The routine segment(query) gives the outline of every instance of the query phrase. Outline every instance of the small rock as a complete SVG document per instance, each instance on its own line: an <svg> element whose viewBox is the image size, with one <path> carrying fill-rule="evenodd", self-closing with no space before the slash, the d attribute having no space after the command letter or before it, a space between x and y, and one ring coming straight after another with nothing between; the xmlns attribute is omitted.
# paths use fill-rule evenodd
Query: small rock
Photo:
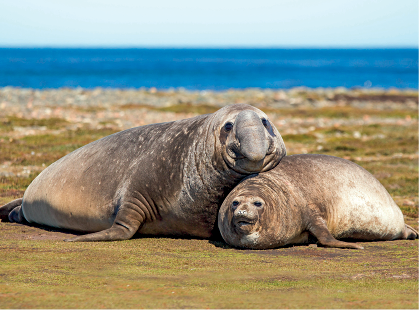
<svg viewBox="0 0 419 324"><path fill-rule="evenodd" d="M403 205L406 206L415 206L415 202L410 200L404 200Z"/></svg>
<svg viewBox="0 0 419 324"><path fill-rule="evenodd" d="M412 277L406 274L401 274L403 275L394 275L392 276L393 278L402 279L408 278Z"/></svg>
<svg viewBox="0 0 419 324"><path fill-rule="evenodd" d="M354 131L353 133L353 137L357 138L361 138L361 133L358 131Z"/></svg>

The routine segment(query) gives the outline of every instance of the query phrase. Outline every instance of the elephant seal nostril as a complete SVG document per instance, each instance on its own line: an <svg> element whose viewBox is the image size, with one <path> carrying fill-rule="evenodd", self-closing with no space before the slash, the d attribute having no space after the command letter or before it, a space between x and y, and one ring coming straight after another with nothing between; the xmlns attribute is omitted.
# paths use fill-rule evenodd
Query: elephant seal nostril
<svg viewBox="0 0 419 324"><path fill-rule="evenodd" d="M247 216L247 211L245 210L239 210L235 213L239 216Z"/></svg>
<svg viewBox="0 0 419 324"><path fill-rule="evenodd" d="M257 220L257 214L255 214L246 210L237 210L234 214L233 221L234 225L239 228L242 228L243 226L247 226L256 224Z"/></svg>

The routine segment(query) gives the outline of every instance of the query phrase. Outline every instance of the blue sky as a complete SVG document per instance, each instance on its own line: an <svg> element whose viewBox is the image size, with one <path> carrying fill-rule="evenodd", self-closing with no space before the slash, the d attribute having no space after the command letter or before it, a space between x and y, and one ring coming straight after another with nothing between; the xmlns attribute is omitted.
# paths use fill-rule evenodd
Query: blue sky
<svg viewBox="0 0 419 324"><path fill-rule="evenodd" d="M150 1L132 0L74 0L70 1L48 0L0 0L0 47L201 47L364 47L418 47L418 0L251 0L232 1L224 0L199 1L195 0L154 0Z"/></svg>

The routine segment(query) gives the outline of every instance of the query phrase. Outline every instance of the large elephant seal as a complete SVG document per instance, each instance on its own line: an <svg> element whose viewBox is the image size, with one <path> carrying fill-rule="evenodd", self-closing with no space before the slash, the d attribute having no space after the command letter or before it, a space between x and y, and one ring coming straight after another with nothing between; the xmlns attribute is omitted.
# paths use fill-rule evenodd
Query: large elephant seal
<svg viewBox="0 0 419 324"><path fill-rule="evenodd" d="M277 165L286 152L281 136L265 114L257 108L242 103L223 107L215 113L172 122L142 126L126 130L103 138L78 149L52 164L37 176L26 190L22 201L16 200L0 208L0 215L8 213L11 221L27 220L28 222L92 233L72 238L67 241L104 241L130 239L136 232L152 235L188 236L209 238L216 228L217 212L223 200L234 186L249 174L267 171Z"/></svg>
<svg viewBox="0 0 419 324"><path fill-rule="evenodd" d="M340 241L336 239L372 240L414 239L418 237L417 231L404 224L403 214L384 187L366 170L354 163L340 158L325 155L303 154L284 157L275 168L267 172L247 177L231 191L220 208L218 223L221 235L228 244L239 248L266 249L292 244L308 243L314 236L322 246L331 247L363 249L359 244Z"/></svg>

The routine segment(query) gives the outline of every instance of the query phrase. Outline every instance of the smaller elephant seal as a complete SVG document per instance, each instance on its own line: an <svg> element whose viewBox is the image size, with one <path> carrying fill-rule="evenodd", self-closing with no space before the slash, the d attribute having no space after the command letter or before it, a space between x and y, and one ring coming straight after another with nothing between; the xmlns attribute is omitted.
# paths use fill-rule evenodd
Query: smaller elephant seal
<svg viewBox="0 0 419 324"><path fill-rule="evenodd" d="M363 249L359 244L337 240L344 239L368 241L379 240L414 239L418 237L418 232L404 223L403 214L381 183L362 167L350 161L332 156L312 154L285 156L278 165L270 171L256 175L250 175L240 182L230 193L224 201L219 212L218 226L222 236L227 243L237 248L260 249L276 248L284 245L309 243L315 236L320 246L329 247Z"/></svg>
<svg viewBox="0 0 419 324"><path fill-rule="evenodd" d="M260 110L250 105L236 104L224 107L214 113L171 122L141 126L115 133L84 146L65 156L48 167L36 177L26 190L23 199L18 199L0 208L0 218L16 222L27 222L90 233L73 238L68 241L105 241L130 239L137 232L147 235L164 235L208 238L215 234L217 229L217 212L224 198L242 179L251 174L269 170L277 165L286 152L282 138L267 116Z"/></svg>

